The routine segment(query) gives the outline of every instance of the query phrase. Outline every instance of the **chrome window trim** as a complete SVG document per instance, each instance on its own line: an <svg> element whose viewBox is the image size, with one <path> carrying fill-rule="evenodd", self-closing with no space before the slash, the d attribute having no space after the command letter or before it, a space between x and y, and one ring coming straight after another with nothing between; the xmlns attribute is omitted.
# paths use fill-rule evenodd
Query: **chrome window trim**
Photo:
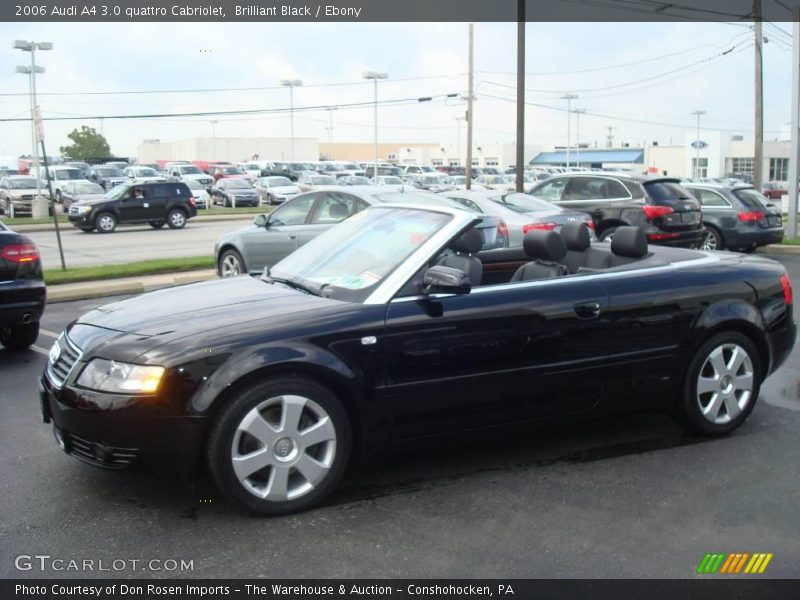
<svg viewBox="0 0 800 600"><path fill-rule="evenodd" d="M705 206L701 199L697 199L701 206L701 209L708 208L713 209L734 210L732 202L723 194L719 191L711 188L698 186L684 186L688 189L700 190L701 191L710 192L716 195L726 203L726 206L712 205Z"/></svg>

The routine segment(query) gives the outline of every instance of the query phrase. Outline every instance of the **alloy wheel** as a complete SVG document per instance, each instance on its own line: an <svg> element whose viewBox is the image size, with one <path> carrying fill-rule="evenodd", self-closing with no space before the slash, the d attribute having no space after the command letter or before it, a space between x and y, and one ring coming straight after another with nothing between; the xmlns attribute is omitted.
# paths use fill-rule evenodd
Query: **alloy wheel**
<svg viewBox="0 0 800 600"><path fill-rule="evenodd" d="M702 243L700 247L701 250L709 251L713 251L718 249L718 242L717 237L711 230L707 230Z"/></svg>
<svg viewBox="0 0 800 600"><path fill-rule="evenodd" d="M169 215L170 223L173 228L182 228L186 222L186 218L183 212L179 211L174 211Z"/></svg>
<svg viewBox="0 0 800 600"><path fill-rule="evenodd" d="M221 269L223 278L237 276L241 274L242 270L241 264L236 256L232 254L228 254L222 258L222 267Z"/></svg>
<svg viewBox="0 0 800 600"><path fill-rule="evenodd" d="M104 232L109 232L113 231L116 225L115 221L113 217L109 215L101 215L97 221L97 228Z"/></svg>
<svg viewBox="0 0 800 600"><path fill-rule="evenodd" d="M284 395L270 398L259 404L247 413L238 424L231 444L231 460L234 474L244 488L258 498L276 502L290 501L306 495L324 481L334 463L337 446L336 431L329 415L319 404L308 398L297 395Z"/></svg>
<svg viewBox="0 0 800 600"><path fill-rule="evenodd" d="M701 367L697 382L696 397L702 415L709 421L717 425L729 423L746 409L751 400L754 383L754 370L752 361L746 350L736 343L726 343L715 348L709 354Z"/></svg>

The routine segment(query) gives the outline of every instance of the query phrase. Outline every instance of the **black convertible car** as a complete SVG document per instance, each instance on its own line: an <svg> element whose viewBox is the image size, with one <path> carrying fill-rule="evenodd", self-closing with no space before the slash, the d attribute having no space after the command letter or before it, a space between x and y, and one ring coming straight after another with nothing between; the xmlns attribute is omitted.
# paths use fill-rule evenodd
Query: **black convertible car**
<svg viewBox="0 0 800 600"><path fill-rule="evenodd" d="M39 385L44 421L53 421L58 445L78 459L101 467L122 468L137 460L189 470L203 460L222 492L256 513L281 514L304 509L320 501L336 486L351 456L375 455L392 446L445 434L467 433L622 410L677 409L689 426L704 435L723 435L740 425L754 408L762 381L785 361L795 342L791 284L782 265L767 259L727 253L649 246L642 229L620 226L610 243L591 244L584 223L569 224L560 231L529 231L522 247L482 251L476 216L449 206L387 205L371 206L311 241L258 277L245 276L167 289L100 307L72 323L55 343Z"/></svg>

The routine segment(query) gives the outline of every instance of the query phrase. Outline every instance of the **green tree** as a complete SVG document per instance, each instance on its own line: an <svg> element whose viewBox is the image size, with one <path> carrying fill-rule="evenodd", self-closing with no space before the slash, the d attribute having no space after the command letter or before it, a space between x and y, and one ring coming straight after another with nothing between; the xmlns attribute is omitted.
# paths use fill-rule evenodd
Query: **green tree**
<svg viewBox="0 0 800 600"><path fill-rule="evenodd" d="M93 128L85 126L81 126L80 130L76 129L66 136L74 143L72 145L60 147L60 151L62 155L67 156L75 160L85 160L92 157L101 158L106 158L112 156L109 145L105 137Z"/></svg>

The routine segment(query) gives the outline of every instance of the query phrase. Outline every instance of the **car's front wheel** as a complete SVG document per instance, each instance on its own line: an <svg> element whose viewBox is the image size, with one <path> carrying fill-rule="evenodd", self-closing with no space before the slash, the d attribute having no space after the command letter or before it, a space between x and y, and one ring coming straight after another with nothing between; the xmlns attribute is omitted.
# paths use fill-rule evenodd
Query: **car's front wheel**
<svg viewBox="0 0 800 600"><path fill-rule="evenodd" d="M4 329L0 329L0 343L9 350L16 351L24 350L34 344L38 337L39 333L39 322L26 323Z"/></svg>
<svg viewBox="0 0 800 600"><path fill-rule="evenodd" d="M245 273L245 263L240 253L233 249L228 249L221 255L219 262L219 273L224 278L237 276Z"/></svg>
<svg viewBox="0 0 800 600"><path fill-rule="evenodd" d="M699 249L710 251L717 250L723 250L725 246L721 232L714 227L706 225L706 232Z"/></svg>
<svg viewBox="0 0 800 600"><path fill-rule="evenodd" d="M100 233L111 233L115 231L117 224L117 219L112 213L102 213L97 216L95 223L95 226Z"/></svg>
<svg viewBox="0 0 800 600"><path fill-rule="evenodd" d="M186 224L187 220L186 215L182 210L174 209L170 211L167 217L167 223L170 229L179 229L183 228Z"/></svg>
<svg viewBox="0 0 800 600"><path fill-rule="evenodd" d="M253 512L266 515L280 515L307 509L322 500L336 485L344 473L350 454L352 433L347 415L339 399L330 390L305 377L288 375L261 382L242 390L223 408L210 433L207 454L210 471L218 487L229 497Z"/></svg>
<svg viewBox="0 0 800 600"><path fill-rule="evenodd" d="M682 411L690 427L699 433L709 435L724 435L739 426L751 412L757 400L762 377L761 365L757 349L750 338L739 332L731 331L717 334L706 341L696 352L689 368L685 384Z"/></svg>

